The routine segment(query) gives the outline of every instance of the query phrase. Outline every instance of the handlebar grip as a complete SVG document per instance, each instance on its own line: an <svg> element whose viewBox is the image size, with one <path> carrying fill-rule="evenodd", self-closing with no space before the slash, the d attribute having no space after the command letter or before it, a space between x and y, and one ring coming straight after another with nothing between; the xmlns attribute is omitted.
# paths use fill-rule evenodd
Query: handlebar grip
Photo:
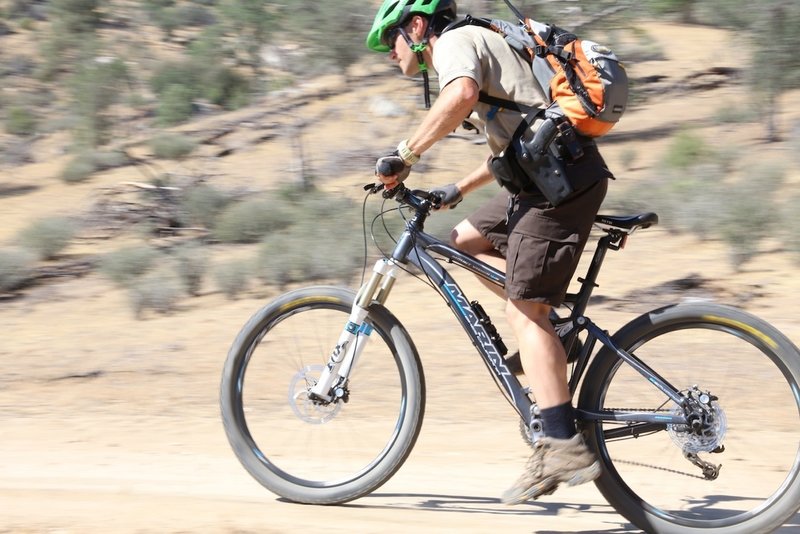
<svg viewBox="0 0 800 534"><path fill-rule="evenodd" d="M406 165L400 157L396 156L386 156L378 160L376 164L376 171L380 174L386 176L398 175L406 169Z"/></svg>
<svg viewBox="0 0 800 534"><path fill-rule="evenodd" d="M380 175L389 176L395 174L392 169L390 162L382 158L377 164L376 169Z"/></svg>

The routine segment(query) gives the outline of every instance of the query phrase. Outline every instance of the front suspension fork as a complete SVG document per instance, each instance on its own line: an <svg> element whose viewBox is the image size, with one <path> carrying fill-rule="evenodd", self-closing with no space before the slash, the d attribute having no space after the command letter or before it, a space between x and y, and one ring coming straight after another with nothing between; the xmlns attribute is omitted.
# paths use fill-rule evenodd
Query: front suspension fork
<svg viewBox="0 0 800 534"><path fill-rule="evenodd" d="M310 390L310 397L328 402L347 396L345 387L351 370L363 350L372 331L371 327L365 322L370 304L375 301L381 304L385 303L396 279L396 266L392 260L384 258L376 262L371 277L359 290L346 325L329 357L328 361L317 382Z"/></svg>

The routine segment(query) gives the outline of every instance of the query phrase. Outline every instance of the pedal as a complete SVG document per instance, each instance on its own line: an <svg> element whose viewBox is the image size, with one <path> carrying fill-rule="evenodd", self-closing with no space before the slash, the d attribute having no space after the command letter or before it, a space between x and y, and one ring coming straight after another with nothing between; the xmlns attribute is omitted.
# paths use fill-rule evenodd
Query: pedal
<svg viewBox="0 0 800 534"><path fill-rule="evenodd" d="M540 410L537 404L533 403L530 408L531 418L529 438L532 444L536 442L545 436L542 419L540 417Z"/></svg>

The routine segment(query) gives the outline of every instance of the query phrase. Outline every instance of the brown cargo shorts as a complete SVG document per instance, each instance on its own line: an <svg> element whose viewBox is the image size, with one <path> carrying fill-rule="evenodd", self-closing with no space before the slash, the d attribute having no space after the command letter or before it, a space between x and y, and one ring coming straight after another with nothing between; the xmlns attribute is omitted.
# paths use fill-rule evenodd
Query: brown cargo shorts
<svg viewBox="0 0 800 534"><path fill-rule="evenodd" d="M466 219L506 258L506 292L509 299L546 303L558 307L563 301L589 236L594 220L607 191L608 178L612 177L598 153L594 152L574 170L579 172L573 183L576 190L572 197L555 208L539 194L522 194L515 197L503 190Z"/></svg>

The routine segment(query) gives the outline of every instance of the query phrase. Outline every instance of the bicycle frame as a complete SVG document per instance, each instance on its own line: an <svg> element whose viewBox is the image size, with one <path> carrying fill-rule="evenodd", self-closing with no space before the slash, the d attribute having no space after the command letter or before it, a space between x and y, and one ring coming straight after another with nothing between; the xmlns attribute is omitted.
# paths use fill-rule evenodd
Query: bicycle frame
<svg viewBox="0 0 800 534"><path fill-rule="evenodd" d="M490 319L476 301L471 302L435 254L500 287L504 287L506 278L504 273L424 232L424 223L431 210L431 203L407 191L399 200L414 208L415 215L409 220L390 257L378 260L369 281L359 291L349 322L331 356L327 367L311 392L320 399L329 400L337 396L328 394L336 383L337 376L346 383L349 370L358 356L369 334L362 325L369 305L373 301L384 304L394 283L398 264L411 264L418 268L444 298L474 345L496 382L536 439L541 427L538 421L538 409L516 377L507 367L504 360L505 348ZM574 396L598 340L679 406L686 407L687 399L677 389L635 356L619 348L607 334L584 315L588 303L607 250L617 250L623 246L628 234L624 231L605 228L607 234L600 239L585 278L578 278L582 289L576 294L568 294L565 301L571 308L571 315L558 321L567 327L561 336L566 346L570 346L581 332L587 331L587 339L574 365L569 381L570 393ZM576 410L578 418L583 420L624 421L630 423L626 427L606 431L608 437L624 437L665 429L667 425L687 425L686 415L645 412Z"/></svg>

